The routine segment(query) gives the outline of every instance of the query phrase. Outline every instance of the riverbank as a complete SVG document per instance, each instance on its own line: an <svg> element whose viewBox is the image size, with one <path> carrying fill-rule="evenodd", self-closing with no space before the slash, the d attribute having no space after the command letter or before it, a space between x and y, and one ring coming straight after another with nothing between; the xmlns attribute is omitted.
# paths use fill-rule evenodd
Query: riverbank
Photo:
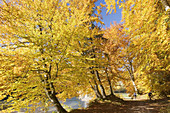
<svg viewBox="0 0 170 113"><path fill-rule="evenodd" d="M170 113L170 98L166 98L166 99L150 100L143 99L131 100L126 100L123 102L119 102L112 100L97 101L93 101L89 106L88 108L84 109L77 109L70 112L71 113Z"/></svg>
<svg viewBox="0 0 170 113"><path fill-rule="evenodd" d="M151 101L149 100L148 99L146 95L143 95L137 96L137 99L132 99L127 96L130 94L126 94L122 93L124 94L116 94L116 95L121 97L125 100L123 101L118 99L117 101L115 98L116 97L110 98L108 99L110 100L97 100L97 99L90 102L89 106L86 108L87 104L83 101L82 101L75 97L71 99L66 99L68 100L64 103L67 105L73 108L70 109L74 109L69 113L170 113L170 97L165 99L156 99ZM53 107L49 107L48 113L51 113L57 110ZM1 110L7 107L7 106L4 105L2 109L0 106L0 112L1 113ZM44 113L46 112L39 111L34 112L37 113ZM24 111L22 112L24 113Z"/></svg>

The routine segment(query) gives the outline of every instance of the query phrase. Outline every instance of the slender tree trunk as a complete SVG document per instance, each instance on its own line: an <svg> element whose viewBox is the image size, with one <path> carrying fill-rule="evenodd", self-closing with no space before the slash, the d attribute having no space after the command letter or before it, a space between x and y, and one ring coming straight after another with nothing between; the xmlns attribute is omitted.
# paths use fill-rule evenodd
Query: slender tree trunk
<svg viewBox="0 0 170 113"><path fill-rule="evenodd" d="M46 94L47 96L54 105L58 112L61 113L67 113L67 112L61 105L58 99L55 94L55 90L53 86L53 83L48 83L48 81L45 82L47 83L45 88Z"/></svg>
<svg viewBox="0 0 170 113"><path fill-rule="evenodd" d="M44 80L42 76L40 76L40 78L42 82L42 84L45 83L45 89L44 87L47 96L54 105L58 112L61 113L67 113L67 112L61 105L58 99L55 94L55 89L53 83L48 81L50 78L51 80L51 67L52 69L51 65L50 63L49 70L46 70L46 74L44 76ZM40 33L42 36L42 29L43 29L41 25L39 25L39 26L41 33ZM42 55L44 52L44 51L41 47L40 51ZM43 64L45 65L43 66L47 68L47 64ZM45 58L42 58L43 61L45 61ZM57 72L58 72L58 66L57 68ZM57 77L57 73L56 74ZM50 28L51 30L51 27Z"/></svg>
<svg viewBox="0 0 170 113"><path fill-rule="evenodd" d="M133 75L130 75L131 80L134 87L135 92L138 93L138 91L136 85L134 81L134 79Z"/></svg>
<svg viewBox="0 0 170 113"><path fill-rule="evenodd" d="M132 82L135 92L138 93L138 92L135 82L133 70L132 65L132 63L129 59L129 61L130 65L129 63L130 67L127 67L124 63L125 68L127 69L130 76L130 79ZM130 68L130 69L129 70L129 68Z"/></svg>
<svg viewBox="0 0 170 113"><path fill-rule="evenodd" d="M103 98L106 98L106 94L103 86L100 78L99 75L98 71L96 69L95 74L96 75L98 82L99 80L99 84Z"/></svg>
<svg viewBox="0 0 170 113"><path fill-rule="evenodd" d="M98 85L95 79L93 77L94 85L95 83L94 88L90 82L90 84L95 93L97 98L101 98L102 100L103 97L100 92L98 88Z"/></svg>
<svg viewBox="0 0 170 113"><path fill-rule="evenodd" d="M48 81L48 79L49 79L47 75L44 75L44 80L43 78L40 74L40 78L43 85L44 84L45 85L44 89L46 93L46 94L49 99L53 104L59 113L67 113L67 112L61 105L58 99L55 94L55 89L53 83Z"/></svg>
<svg viewBox="0 0 170 113"><path fill-rule="evenodd" d="M113 95L113 91L111 81L108 75L107 69L106 67L105 73L106 71L107 79L109 84L110 90L111 95Z"/></svg>
<svg viewBox="0 0 170 113"><path fill-rule="evenodd" d="M103 98L100 92L99 91L98 86L95 85L94 88L95 93L98 99L99 98Z"/></svg>
<svg viewBox="0 0 170 113"><path fill-rule="evenodd" d="M130 77L134 87L136 93L138 93L138 92L135 82L134 73L133 68L132 61L129 60L130 66L130 70L131 74L130 72Z"/></svg>
<svg viewBox="0 0 170 113"><path fill-rule="evenodd" d="M55 95L56 94L51 94L47 93L47 95L51 102L52 102L59 113L67 113L67 112L61 105L58 99Z"/></svg>

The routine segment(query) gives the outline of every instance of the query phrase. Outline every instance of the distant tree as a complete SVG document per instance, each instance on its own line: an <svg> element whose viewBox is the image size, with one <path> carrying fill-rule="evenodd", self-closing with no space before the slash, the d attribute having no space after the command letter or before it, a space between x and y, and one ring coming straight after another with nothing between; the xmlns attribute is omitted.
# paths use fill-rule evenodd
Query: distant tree
<svg viewBox="0 0 170 113"><path fill-rule="evenodd" d="M117 3L122 9L122 18L124 30L127 36L129 37L131 45L134 45L128 49L132 51L135 57L134 61L138 62L140 64L136 70L135 74L139 76L141 79L140 85L142 83L146 90L145 91L153 90L154 91L159 95L168 95L170 92L169 88L170 84L168 74L170 70L169 69L169 54L170 50L169 39L170 34L169 29L170 22L169 19L169 10L165 10L166 6L165 5L169 6L169 1L167 0L130 0L126 1L121 1L123 2L118 1ZM114 0L112 2L108 0L106 0L107 8L108 8L108 12L112 10L110 9L115 9L115 4L116 4Z"/></svg>

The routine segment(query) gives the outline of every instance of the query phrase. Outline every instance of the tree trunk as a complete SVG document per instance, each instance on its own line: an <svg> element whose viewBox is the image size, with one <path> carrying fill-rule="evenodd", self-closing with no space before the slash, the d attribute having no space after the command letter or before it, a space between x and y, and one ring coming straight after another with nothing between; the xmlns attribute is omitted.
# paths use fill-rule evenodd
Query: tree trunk
<svg viewBox="0 0 170 113"><path fill-rule="evenodd" d="M137 87L136 86L134 77L133 68L132 69L133 66L131 61L129 59L129 66L131 67L127 67L124 63L124 65L128 72L130 76L130 78L132 82L135 92L138 93ZM130 68L130 69L129 70L129 68Z"/></svg>
<svg viewBox="0 0 170 113"><path fill-rule="evenodd" d="M138 93L138 91L135 83L134 72L133 68L132 61L129 60L130 66L130 70L131 74L130 72L130 77L134 87L136 93Z"/></svg>
<svg viewBox="0 0 170 113"><path fill-rule="evenodd" d="M111 95L113 95L113 91L111 81L108 75L107 69L106 67L105 73L106 71L107 79L109 84L110 90Z"/></svg>
<svg viewBox="0 0 170 113"><path fill-rule="evenodd" d="M45 90L47 96L51 102L52 102L59 113L67 113L67 112L61 105L58 99L55 94L55 89L53 83L48 81L48 79L49 79L47 75L44 75L44 80L42 76L40 76L40 78L42 82L42 84L45 84L44 90Z"/></svg>
<svg viewBox="0 0 170 113"><path fill-rule="evenodd" d="M45 84L44 90L45 90L47 96L54 105L54 106L57 110L59 113L67 113L67 112L61 105L58 99L58 97L57 99L55 92L56 94L56 92L53 84L54 83L47 80L51 79L51 69L52 67L50 63L49 70L46 70L46 75L45 73L43 78L40 74L40 77L42 84ZM44 50L42 49L40 49L41 54L45 53L44 52ZM42 31L42 29L41 25L39 25L40 27L40 31ZM47 68L47 64L43 64L45 65L43 66ZM42 58L43 61L45 61L45 58ZM58 66L57 68L57 72L58 72ZM57 73L56 74L57 77ZM42 32L41 33L42 35Z"/></svg>
<svg viewBox="0 0 170 113"><path fill-rule="evenodd" d="M98 88L98 85L94 78L93 77L94 85L95 83L94 88L91 84L91 86L95 93L97 98L101 98L102 99L103 98Z"/></svg>
<svg viewBox="0 0 170 113"><path fill-rule="evenodd" d="M94 88L95 93L97 98L101 98L102 99L103 98L100 92L99 91L98 86L95 85Z"/></svg>
<svg viewBox="0 0 170 113"><path fill-rule="evenodd" d="M99 84L103 98L106 98L106 94L104 88L100 79L98 71L96 69L95 74L96 75L98 82L99 80Z"/></svg>
<svg viewBox="0 0 170 113"><path fill-rule="evenodd" d="M58 99L55 95L55 94L50 95L48 94L50 96L48 96L51 102L52 102L59 113L67 113L67 112L61 105Z"/></svg>
<svg viewBox="0 0 170 113"><path fill-rule="evenodd" d="M53 86L53 83L48 83L46 80L47 84L45 88L46 94L47 96L54 105L58 112L61 113L67 113L67 112L61 105L58 99L55 94L55 90Z"/></svg>
<svg viewBox="0 0 170 113"><path fill-rule="evenodd" d="M132 76L131 74L130 78L131 76L131 80L134 87L135 92L138 93L138 91L136 85Z"/></svg>

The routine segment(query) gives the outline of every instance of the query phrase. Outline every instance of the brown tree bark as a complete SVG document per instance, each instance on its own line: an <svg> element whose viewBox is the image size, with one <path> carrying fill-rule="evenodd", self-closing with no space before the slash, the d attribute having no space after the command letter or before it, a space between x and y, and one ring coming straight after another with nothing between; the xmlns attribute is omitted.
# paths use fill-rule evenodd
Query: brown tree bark
<svg viewBox="0 0 170 113"><path fill-rule="evenodd" d="M44 89L46 93L46 94L49 99L53 104L55 108L56 108L59 113L67 113L67 111L63 108L58 99L58 97L57 99L55 92L56 94L55 88L53 84L54 83L48 80L51 79L51 68L52 68L50 64L49 69L50 70L46 70L43 77L42 76L41 74L40 77L42 84L46 85L45 86ZM46 67L47 67L47 65L43 65ZM43 59L44 61L44 58Z"/></svg>
<svg viewBox="0 0 170 113"><path fill-rule="evenodd" d="M94 88L91 83L90 81L90 83L91 87L94 91L96 95L97 98L101 98L102 100L103 97L100 92L98 88L98 85L95 79L93 77L94 85L95 83Z"/></svg>
<svg viewBox="0 0 170 113"><path fill-rule="evenodd" d="M107 68L105 70L107 78L109 84L110 90L111 95L114 95L113 92L111 81L108 75Z"/></svg>
<svg viewBox="0 0 170 113"><path fill-rule="evenodd" d="M49 82L45 80L46 84L45 91L47 96L54 105L58 112L61 113L67 113L67 112L61 105L58 99L55 94L55 89L53 85L53 83L49 83Z"/></svg>
<svg viewBox="0 0 170 113"><path fill-rule="evenodd" d="M130 79L132 82L135 92L138 93L137 87L136 87L134 75L133 70L132 66L133 67L132 63L129 59L129 67L124 64L124 65L128 72L130 76Z"/></svg>
<svg viewBox="0 0 170 113"><path fill-rule="evenodd" d="M98 71L96 69L95 73L97 80L98 80L101 91L103 98L106 98L106 95L105 90L102 84Z"/></svg>

